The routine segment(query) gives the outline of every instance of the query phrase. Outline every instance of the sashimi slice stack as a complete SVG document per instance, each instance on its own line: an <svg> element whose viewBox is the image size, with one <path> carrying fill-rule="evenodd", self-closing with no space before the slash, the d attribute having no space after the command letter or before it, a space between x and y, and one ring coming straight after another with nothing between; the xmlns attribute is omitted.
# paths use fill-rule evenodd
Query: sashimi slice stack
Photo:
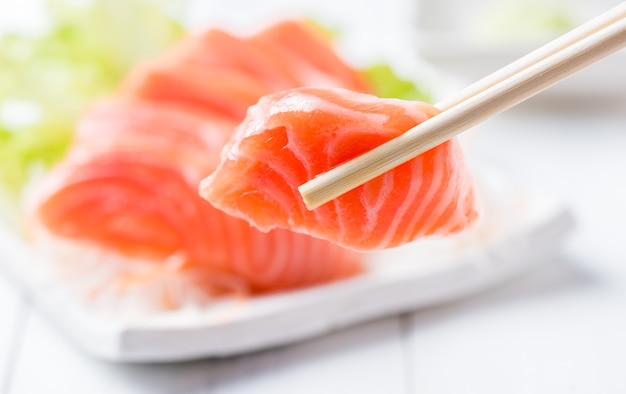
<svg viewBox="0 0 626 394"><path fill-rule="evenodd" d="M187 38L160 58L139 66L131 73L115 95L93 106L77 124L75 139L65 159L48 174L30 198L28 228L32 240L68 278L68 286L79 288L91 300L111 300L122 303L131 298L144 306L160 309L178 308L190 304L205 303L222 295L251 295L310 286L352 276L362 271L360 254L327 241L284 229L262 232L243 221L216 209L198 195L198 185L202 179L213 172L220 162L220 152L250 107L264 95L299 86L333 86L364 92L369 90L357 71L342 61L320 34L305 23L288 21L273 26L251 37L241 38L216 29Z"/></svg>
<svg viewBox="0 0 626 394"><path fill-rule="evenodd" d="M252 36L242 38L216 28L187 38L158 59L136 66L113 96L93 105L77 124L75 138L67 156L47 175L30 198L27 227L34 244L58 267L70 287L79 289L87 300L161 310L208 304L221 297L250 296L297 289L352 277L364 271L362 252L399 246L426 236L455 234L470 227L478 216L474 184L456 140L448 141L314 211L307 211L296 187L328 170L391 139L439 112L428 104L375 97L360 73L341 59L319 31L304 22L286 21L272 26Z"/></svg>

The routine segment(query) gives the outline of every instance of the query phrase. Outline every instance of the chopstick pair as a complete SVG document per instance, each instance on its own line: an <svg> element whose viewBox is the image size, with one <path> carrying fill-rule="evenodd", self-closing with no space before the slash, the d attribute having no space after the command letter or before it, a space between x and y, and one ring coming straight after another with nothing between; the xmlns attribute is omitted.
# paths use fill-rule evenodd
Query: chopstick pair
<svg viewBox="0 0 626 394"><path fill-rule="evenodd" d="M603 58L626 46L626 2L610 10L471 85L452 97L436 105L442 112L393 139L364 154L313 178L298 188L308 209L314 209L326 203L457 135L461 132L497 114L518 104Z"/></svg>

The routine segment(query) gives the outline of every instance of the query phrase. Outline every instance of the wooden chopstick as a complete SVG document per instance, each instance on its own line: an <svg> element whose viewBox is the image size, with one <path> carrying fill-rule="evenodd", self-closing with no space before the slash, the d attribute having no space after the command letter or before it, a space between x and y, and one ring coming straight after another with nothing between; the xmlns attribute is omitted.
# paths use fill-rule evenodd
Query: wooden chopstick
<svg viewBox="0 0 626 394"><path fill-rule="evenodd" d="M626 2L560 38L478 82L454 97L449 104L443 103L445 109L439 114L409 130L400 136L364 154L326 172L301 185L299 191L308 209L314 209L326 203L457 135L461 132L499 113L516 105L601 59L626 46Z"/></svg>

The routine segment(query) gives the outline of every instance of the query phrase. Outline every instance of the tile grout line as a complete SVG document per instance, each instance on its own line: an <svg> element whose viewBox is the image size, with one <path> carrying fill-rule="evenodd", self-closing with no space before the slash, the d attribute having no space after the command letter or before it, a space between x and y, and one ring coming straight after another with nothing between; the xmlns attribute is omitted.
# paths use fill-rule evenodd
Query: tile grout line
<svg viewBox="0 0 626 394"><path fill-rule="evenodd" d="M6 366L3 372L4 376L4 381L0 383L0 393L5 394L9 394L13 381L17 363L19 358L19 352L25 336L24 335L28 317L32 306L24 297L20 297L19 300L20 305L16 314L16 318L13 329L12 341L10 342L9 349L5 358Z"/></svg>
<svg viewBox="0 0 626 394"><path fill-rule="evenodd" d="M407 313L398 316L399 326L402 348L402 355L404 370L403 368L406 394L415 394L414 380L412 376L414 360L410 346L409 336L410 332L410 320L411 314Z"/></svg>

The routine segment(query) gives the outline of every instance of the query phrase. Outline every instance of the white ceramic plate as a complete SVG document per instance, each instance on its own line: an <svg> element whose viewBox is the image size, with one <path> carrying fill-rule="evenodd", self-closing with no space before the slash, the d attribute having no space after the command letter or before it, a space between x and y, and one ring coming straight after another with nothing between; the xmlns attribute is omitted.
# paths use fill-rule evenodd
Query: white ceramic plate
<svg viewBox="0 0 626 394"><path fill-rule="evenodd" d="M7 272L21 287L26 295L76 344L94 356L118 362L163 362L232 355L295 342L368 320L454 300L491 287L502 282L541 261L541 256L555 249L572 224L572 218L565 208L551 200L532 194L503 177L491 174L481 176L480 189L485 211L478 226L460 236L416 242L400 248L368 255L369 271L358 277L338 283L276 295L240 300L225 300L205 308L138 316L119 315L94 309L68 293L61 284L42 274L35 256L24 241L0 226L0 261Z"/></svg>

